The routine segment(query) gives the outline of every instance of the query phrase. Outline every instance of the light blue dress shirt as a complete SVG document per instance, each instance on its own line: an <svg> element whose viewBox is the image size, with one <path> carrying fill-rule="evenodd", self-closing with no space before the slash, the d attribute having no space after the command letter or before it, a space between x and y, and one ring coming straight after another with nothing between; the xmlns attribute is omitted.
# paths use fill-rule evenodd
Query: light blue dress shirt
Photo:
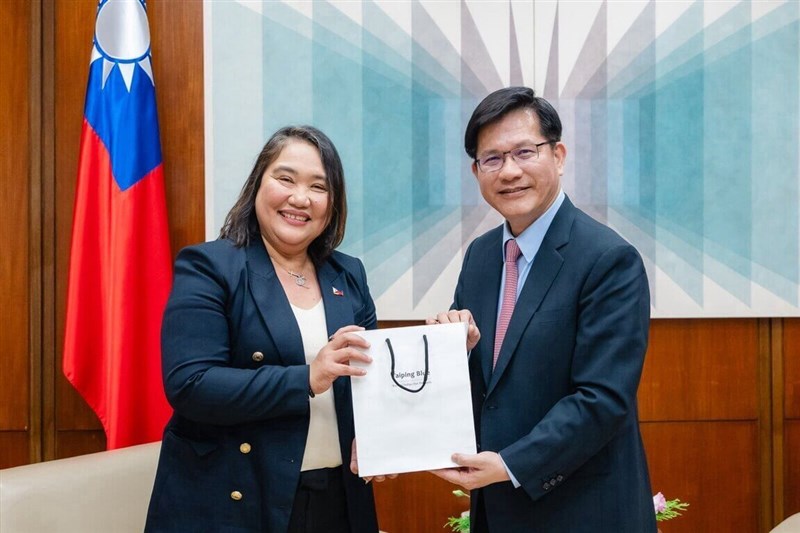
<svg viewBox="0 0 800 533"><path fill-rule="evenodd" d="M564 201L565 195L562 188L551 206L536 220L518 236L516 240L521 252L517 260L518 278L516 297L518 298L530 271L531 266L556 213ZM511 232L507 220L503 227L503 236L501 252L505 264L505 246L507 241L515 238ZM499 321L506 280L505 268L503 268L498 299L497 316ZM501 455L501 460L515 488L520 488L520 484L505 463Z"/></svg>

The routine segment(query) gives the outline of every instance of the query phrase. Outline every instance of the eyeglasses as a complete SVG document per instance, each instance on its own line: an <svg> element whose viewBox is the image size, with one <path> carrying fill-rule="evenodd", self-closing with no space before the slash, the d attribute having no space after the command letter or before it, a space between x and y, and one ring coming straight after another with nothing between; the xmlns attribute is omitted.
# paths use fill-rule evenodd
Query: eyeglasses
<svg viewBox="0 0 800 533"><path fill-rule="evenodd" d="M525 146L512 150L499 153L491 153L475 160L480 171L485 172L492 172L499 171L503 166L505 162L505 156L509 154L518 165L537 160L539 155L539 147L557 142L548 140L540 143L529 146Z"/></svg>

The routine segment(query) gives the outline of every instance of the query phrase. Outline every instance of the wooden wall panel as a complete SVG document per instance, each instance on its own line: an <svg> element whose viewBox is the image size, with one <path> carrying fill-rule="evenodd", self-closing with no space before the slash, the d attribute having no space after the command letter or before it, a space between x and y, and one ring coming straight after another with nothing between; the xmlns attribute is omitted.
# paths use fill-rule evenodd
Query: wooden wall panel
<svg viewBox="0 0 800 533"><path fill-rule="evenodd" d="M202 2L179 2L160 0L149 0L148 9L152 39L153 61L164 163L171 245L174 257L182 247L205 240L204 188L204 110L203 39Z"/></svg>
<svg viewBox="0 0 800 533"><path fill-rule="evenodd" d="M683 516L661 525L662 531L672 533L720 532L755 533L759 531L759 456L757 424L753 422L650 422L640 424L647 453L653 491L663 493L668 500L677 498L690 503L689 509Z"/></svg>
<svg viewBox="0 0 800 533"><path fill-rule="evenodd" d="M104 430L100 429L98 430L62 430L58 432L56 455L57 459L72 457L89 453L93 453L104 450L106 441Z"/></svg>
<svg viewBox="0 0 800 533"><path fill-rule="evenodd" d="M83 111L93 32L93 22L97 7L96 2L86 1L57 0L54 5L55 12L54 63L53 77L56 89L54 105L55 124L54 157L55 164L54 177L55 240L54 245L55 275L55 361L51 368L55 385L54 425L55 437L51 443L52 448L44 450L49 458L61 458L66 456L58 452L60 436L64 432L78 430L100 431L101 426L97 417L66 379L61 370L65 314L65 303L73 209ZM79 453L88 453L101 450L104 446L98 448L89 447L81 449Z"/></svg>
<svg viewBox="0 0 800 533"><path fill-rule="evenodd" d="M29 279L30 262L29 243L32 234L30 224L31 179L30 172L31 145L29 120L30 106L31 57L30 53L31 7L28 0L12 0L0 3L0 206L0 251L0 294L3 300L0 310L0 415L0 430L28 430L30 411L30 378L29 335L31 307ZM2 461L14 461L14 455L2 453Z"/></svg>
<svg viewBox="0 0 800 533"><path fill-rule="evenodd" d="M0 431L0 469L8 468L27 464L29 463L28 452L28 444L29 436L27 431Z"/></svg>
<svg viewBox="0 0 800 533"><path fill-rule="evenodd" d="M649 347L638 396L641 420L654 492L662 491L669 499L680 498L693 504L697 493L706 518L681 519L669 524L668 531L761 531L772 526L772 491L769 370L769 335L765 325L753 319L652 320ZM727 501L707 497L706 485L731 475L731 464L753 476L748 484L732 483L726 486L728 500L748 501L748 516L735 516L736 529L719 526L708 528L702 520L711 524L726 513ZM747 428L748 440L728 447L726 441L735 426L741 434L741 423ZM694 434L698 438L696 443L690 438Z"/></svg>
<svg viewBox="0 0 800 533"><path fill-rule="evenodd" d="M783 423L784 433L784 440L782 448L784 453L782 471L785 476L783 483L784 492L783 497L783 512L781 518L800 512L800 319L783 319L782 339L784 418Z"/></svg>
<svg viewBox="0 0 800 533"><path fill-rule="evenodd" d="M783 353L784 387L784 417L789 418L800 419L800 319L784 319L783 326L783 341L782 345Z"/></svg>
<svg viewBox="0 0 800 533"><path fill-rule="evenodd" d="M785 489L783 501L784 506L782 518L789 516L796 513L800 513L800 419L792 419L785 422L785 462L785 481L784 485Z"/></svg>
<svg viewBox="0 0 800 533"><path fill-rule="evenodd" d="M434 531L450 531L449 528L441 529L450 516L457 516L469 509L469 499L456 497L452 493L457 487L429 473L413 473L399 476L395 479L376 484L374 489L380 529L388 533L426 533Z"/></svg>
<svg viewBox="0 0 800 533"><path fill-rule="evenodd" d="M653 320L651 327L650 343L639 391L640 420L652 420L756 419L758 415L758 324L756 319L739 319L673 320Z"/></svg>

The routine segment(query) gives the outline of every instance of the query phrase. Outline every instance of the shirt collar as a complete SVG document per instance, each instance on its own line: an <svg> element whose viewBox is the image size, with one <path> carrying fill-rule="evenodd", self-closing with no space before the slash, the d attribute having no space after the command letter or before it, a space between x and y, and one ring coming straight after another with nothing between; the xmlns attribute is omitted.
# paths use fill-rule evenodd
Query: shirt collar
<svg viewBox="0 0 800 533"><path fill-rule="evenodd" d="M548 209L516 238L521 253L529 264L532 261L542 243L543 239L557 212L564 200L565 194L561 188L555 200ZM503 234L502 249L503 261L505 261L505 247L507 240L515 238L511 232L508 222L503 223Z"/></svg>

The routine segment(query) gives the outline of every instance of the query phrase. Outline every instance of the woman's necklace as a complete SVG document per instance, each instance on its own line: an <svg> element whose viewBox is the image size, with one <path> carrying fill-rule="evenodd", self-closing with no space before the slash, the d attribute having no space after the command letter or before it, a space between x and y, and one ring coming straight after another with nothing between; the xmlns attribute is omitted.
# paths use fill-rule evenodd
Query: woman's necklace
<svg viewBox="0 0 800 533"><path fill-rule="evenodd" d="M305 275L301 272L296 272L287 268L281 264L272 257L272 262L284 270L291 276L293 277L296 285L302 287L306 289L311 289L306 285L308 280Z"/></svg>
<svg viewBox="0 0 800 533"><path fill-rule="evenodd" d="M306 285L307 280L305 276L301 273L297 273L290 270L286 269L287 273L291 276L295 278L295 284L304 288L309 289Z"/></svg>

